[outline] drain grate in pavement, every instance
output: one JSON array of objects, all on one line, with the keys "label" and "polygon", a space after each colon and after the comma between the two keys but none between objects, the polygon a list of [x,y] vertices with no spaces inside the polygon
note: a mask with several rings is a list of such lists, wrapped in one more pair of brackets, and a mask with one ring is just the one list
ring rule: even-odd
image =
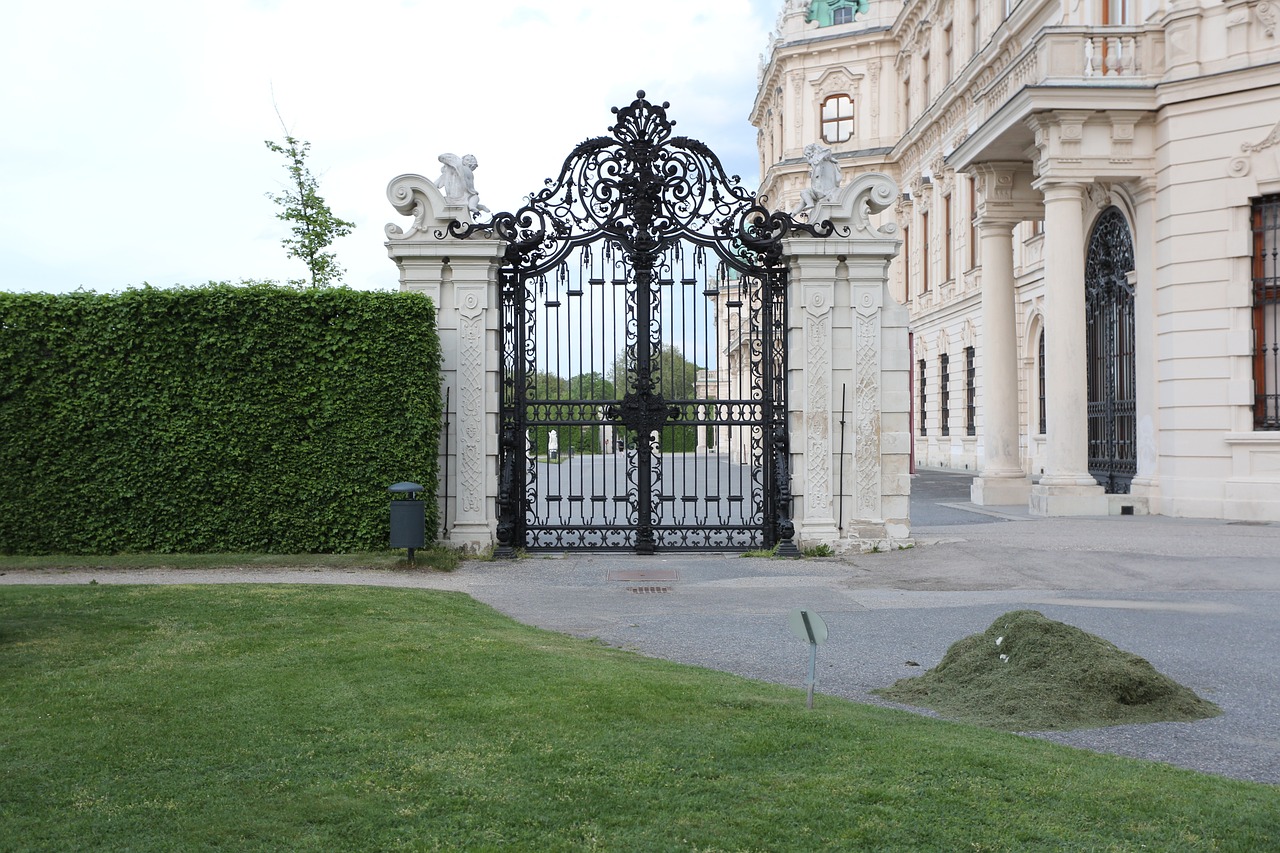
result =
[{"label": "drain grate in pavement", "polygon": [[646,586],[632,586],[627,588],[629,592],[640,594],[665,593],[671,592],[672,587],[666,586],[644,585]]}]

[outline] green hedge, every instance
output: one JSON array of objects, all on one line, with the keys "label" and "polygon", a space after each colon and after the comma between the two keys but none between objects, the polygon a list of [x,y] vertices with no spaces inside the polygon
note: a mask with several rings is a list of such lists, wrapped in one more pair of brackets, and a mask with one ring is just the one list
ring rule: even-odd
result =
[{"label": "green hedge", "polygon": [[[419,294],[323,289],[300,290],[267,283],[167,289],[144,287],[117,295],[0,293],[0,551],[7,554],[157,552],[334,552],[387,547],[389,484],[405,479],[419,482],[435,495],[440,417],[440,352],[432,303]],[[436,502],[428,499],[428,537],[437,529]]]}]

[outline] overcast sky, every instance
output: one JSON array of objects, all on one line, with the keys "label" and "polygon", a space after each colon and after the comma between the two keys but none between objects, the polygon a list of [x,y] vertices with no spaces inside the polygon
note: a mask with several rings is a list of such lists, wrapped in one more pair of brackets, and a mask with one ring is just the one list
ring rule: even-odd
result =
[{"label": "overcast sky", "polygon": [[754,130],[747,120],[754,94],[758,61],[781,0],[525,0],[359,0],[163,0],[159,2],[5,0],[0,40],[0,289],[19,291],[119,290],[145,282],[159,286],[220,280],[305,278],[306,268],[279,245],[288,228],[265,193],[284,190],[284,160],[266,149],[263,140],[283,138],[277,107],[293,135],[312,144],[309,163],[333,212],[358,227],[332,247],[355,289],[395,289],[398,275],[383,246],[385,223],[409,224],[386,201],[387,182],[403,172],[438,177],[440,153],[476,154],[480,200],[493,210],[513,210],[557,170],[575,144],[608,131],[612,107],[627,105],[641,87],[653,102],[670,101],[678,133],[704,140],[751,190],[759,183]]}]

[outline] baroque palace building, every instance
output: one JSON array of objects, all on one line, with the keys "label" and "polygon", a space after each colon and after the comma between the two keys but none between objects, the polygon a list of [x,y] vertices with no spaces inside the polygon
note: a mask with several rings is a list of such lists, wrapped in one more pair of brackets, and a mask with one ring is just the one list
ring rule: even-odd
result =
[{"label": "baroque palace building", "polygon": [[810,181],[804,146],[816,142],[833,149],[846,184],[862,171],[887,172],[903,189],[894,214],[904,245],[890,276],[895,297],[910,309],[915,464],[973,471],[972,499],[982,505],[1024,504],[1036,515],[1160,514],[1280,522],[1280,27],[1280,1],[1252,0],[787,0],[763,61],[751,121],[757,129],[763,194],[771,207],[791,210]]}]

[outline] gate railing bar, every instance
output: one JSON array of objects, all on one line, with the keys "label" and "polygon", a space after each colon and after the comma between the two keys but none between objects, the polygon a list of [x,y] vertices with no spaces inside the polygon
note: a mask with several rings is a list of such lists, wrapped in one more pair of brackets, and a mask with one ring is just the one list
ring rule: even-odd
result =
[{"label": "gate railing bar", "polygon": [[443,506],[441,516],[441,537],[448,531],[449,485],[449,444],[450,388],[446,387],[443,418],[444,454],[443,452],[444,468],[442,480],[443,488]]},{"label": "gate railing bar", "polygon": [[845,456],[846,410],[846,395],[847,385],[842,382],[842,398],[840,423],[840,445],[839,482],[839,509],[838,530],[843,532],[843,512],[845,492],[845,483],[843,475]]}]

